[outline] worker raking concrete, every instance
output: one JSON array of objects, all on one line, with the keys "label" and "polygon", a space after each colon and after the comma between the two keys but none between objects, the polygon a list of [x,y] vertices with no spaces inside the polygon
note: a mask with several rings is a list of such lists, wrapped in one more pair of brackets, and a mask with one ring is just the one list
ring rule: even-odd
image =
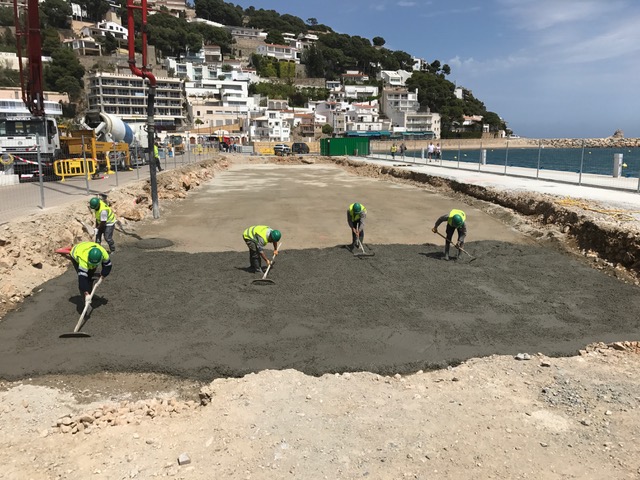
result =
[{"label": "worker raking concrete", "polygon": [[459,249],[455,258],[458,258],[460,249],[463,247],[467,232],[466,223],[466,215],[462,210],[454,209],[447,214],[443,215],[437,219],[435,225],[432,229],[433,233],[439,234],[438,227],[442,222],[447,222],[446,231],[444,260],[449,260],[450,258],[449,254],[450,246],[454,232],[457,230],[458,234],[458,238],[455,247]]},{"label": "worker raking concrete", "polygon": [[271,265],[271,262],[267,257],[264,251],[264,247],[271,242],[274,250],[273,255],[274,260],[278,253],[278,243],[281,238],[281,231],[265,226],[260,225],[258,226],[251,226],[244,230],[243,235],[243,239],[249,249],[250,259],[250,270],[255,273],[264,274],[261,264],[263,259],[268,266]]},{"label": "worker raking concrete", "polygon": [[349,206],[347,212],[347,221],[351,230],[352,240],[350,247],[352,251],[358,248],[358,240],[362,245],[364,238],[364,226],[367,213],[367,209],[361,203],[354,203]]},{"label": "worker raking concrete", "polygon": [[100,278],[106,278],[112,270],[112,264],[109,254],[102,246],[97,243],[88,241],[79,243],[71,249],[70,254],[71,259],[78,276],[78,284],[81,295],[85,297],[90,295],[93,287],[94,277],[97,268],[101,265]]},{"label": "worker raking concrete", "polygon": [[116,221],[116,216],[112,209],[108,204],[98,197],[93,197],[89,203],[90,209],[95,212],[95,242],[99,244],[101,243],[103,236],[109,247],[111,254],[115,253],[116,249],[113,237]]}]

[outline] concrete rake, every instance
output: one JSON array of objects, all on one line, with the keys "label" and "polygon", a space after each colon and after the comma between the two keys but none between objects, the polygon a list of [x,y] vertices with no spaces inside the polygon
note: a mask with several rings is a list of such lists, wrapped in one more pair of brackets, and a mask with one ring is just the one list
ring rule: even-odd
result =
[{"label": "concrete rake", "polygon": [[[275,260],[275,256],[274,256],[271,261],[262,277],[260,279],[256,279],[252,281],[252,284],[258,285],[262,285],[275,284],[275,281],[267,278],[269,271]],[[278,251],[282,245],[282,241],[278,246]]]},{"label": "concrete rake", "polygon": [[97,288],[102,282],[102,277],[98,279],[89,296],[85,300],[85,306],[81,314],[79,319],[73,332],[65,333],[59,335],[59,338],[83,338],[90,337],[89,333],[80,332],[80,330],[84,324],[87,316],[90,312],[92,310],[91,303],[94,294]]},{"label": "concrete rake", "polygon": [[358,238],[357,243],[358,247],[360,248],[361,252],[358,252],[354,253],[354,256],[359,257],[371,257],[375,256],[375,252],[366,252],[360,240]]},{"label": "concrete rake", "polygon": [[[458,250],[463,252],[470,257],[469,263],[473,262],[474,261],[478,258],[473,256],[461,247],[451,242],[455,248],[459,249]],[[438,235],[447,241],[446,237],[439,232],[434,232]]]}]

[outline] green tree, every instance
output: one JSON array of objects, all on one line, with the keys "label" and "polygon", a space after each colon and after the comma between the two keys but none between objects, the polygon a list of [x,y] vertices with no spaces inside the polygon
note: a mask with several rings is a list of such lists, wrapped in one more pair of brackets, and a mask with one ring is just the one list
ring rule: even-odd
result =
[{"label": "green tree", "polygon": [[72,11],[71,3],[65,0],[46,0],[40,4],[40,9],[41,13],[40,17],[42,26],[48,25],[60,29],[66,29],[70,28]]},{"label": "green tree", "polygon": [[243,9],[239,6],[234,6],[233,4],[227,3],[221,0],[195,0],[194,6],[197,17],[222,24],[226,26],[242,26]]},{"label": "green tree", "polygon": [[109,3],[105,0],[75,0],[74,3],[77,3],[81,8],[86,11],[90,20],[94,21],[98,21],[102,20],[107,12],[109,11],[110,7]]},{"label": "green tree", "polygon": [[493,112],[486,112],[483,116],[483,123],[488,124],[491,132],[496,132],[502,129],[506,129],[506,126],[501,118],[497,113]]},{"label": "green tree", "polygon": [[75,102],[81,100],[83,93],[83,78],[85,73],[85,69],[80,63],[74,51],[68,48],[64,48],[61,44],[58,48],[51,53],[52,61],[44,67],[44,80],[46,89],[56,91],[68,93],[71,101]]},{"label": "green tree", "polygon": [[274,44],[281,45],[285,44],[285,40],[281,32],[273,30],[268,33],[268,34],[265,40],[266,44]]},{"label": "green tree", "polygon": [[19,71],[11,69],[5,65],[0,65],[0,87],[16,87],[20,85],[20,80]]},{"label": "green tree", "polygon": [[330,135],[332,134],[334,130],[332,126],[330,124],[326,124],[322,126],[322,133],[325,135]]},{"label": "green tree", "polygon": [[98,39],[103,47],[103,53],[110,54],[114,53],[118,48],[119,44],[116,38],[109,32],[107,32],[106,36]]},{"label": "green tree", "polygon": [[386,42],[384,38],[379,36],[377,36],[372,39],[372,41],[374,46],[378,47],[382,47]]},{"label": "green tree", "polygon": [[318,21],[315,17],[312,17],[308,18],[306,23],[311,26],[315,26],[318,25]]},{"label": "green tree", "polygon": [[324,60],[322,52],[314,44],[309,48],[304,50],[301,61],[304,64],[307,77],[312,78],[321,78],[325,76],[324,65]]},{"label": "green tree", "polygon": [[14,12],[12,7],[0,6],[0,26],[15,26]]}]

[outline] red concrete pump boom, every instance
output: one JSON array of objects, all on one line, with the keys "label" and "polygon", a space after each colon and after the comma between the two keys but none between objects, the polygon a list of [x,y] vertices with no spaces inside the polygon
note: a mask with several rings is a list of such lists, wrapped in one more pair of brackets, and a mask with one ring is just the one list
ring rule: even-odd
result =
[{"label": "red concrete pump boom", "polygon": [[[26,9],[27,15],[25,25],[21,22],[18,0],[13,0],[16,33],[17,53],[23,101],[34,117],[45,117],[44,101],[42,50],[38,0],[26,0]],[[28,72],[25,72],[22,62],[22,47],[23,39],[26,39],[26,44],[28,64]]]}]

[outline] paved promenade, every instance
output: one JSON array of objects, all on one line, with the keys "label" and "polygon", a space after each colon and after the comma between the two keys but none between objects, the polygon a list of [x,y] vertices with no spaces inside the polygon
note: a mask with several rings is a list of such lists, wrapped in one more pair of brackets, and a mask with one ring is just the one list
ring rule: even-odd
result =
[{"label": "paved promenade", "polygon": [[[536,170],[517,167],[509,167],[510,175],[504,175],[504,167],[493,165],[483,165],[480,172],[477,165],[468,164],[472,169],[457,169],[457,162],[438,161],[438,162],[413,164],[399,160],[392,161],[382,156],[372,158],[349,157],[353,160],[411,170],[467,183],[511,191],[529,191],[595,201],[606,207],[622,209],[629,212],[640,221],[640,194],[636,190],[639,179],[627,178],[615,178],[616,182],[628,182],[630,190],[626,191],[611,188],[613,178],[604,176],[583,174],[584,180],[600,187],[579,185],[576,173],[544,170],[545,179],[536,179]],[[81,177],[69,179],[65,182],[44,182],[45,207],[40,209],[41,197],[39,183],[28,183],[0,188],[0,224],[30,214],[46,211],[51,208],[70,203],[97,193],[106,192],[119,185],[149,178],[148,165],[135,170],[106,176],[100,180],[91,180],[87,191],[87,181]],[[182,161],[178,156],[174,163],[170,158],[164,167],[169,169],[189,163],[187,157]],[[204,156],[197,159],[202,160]]]}]

